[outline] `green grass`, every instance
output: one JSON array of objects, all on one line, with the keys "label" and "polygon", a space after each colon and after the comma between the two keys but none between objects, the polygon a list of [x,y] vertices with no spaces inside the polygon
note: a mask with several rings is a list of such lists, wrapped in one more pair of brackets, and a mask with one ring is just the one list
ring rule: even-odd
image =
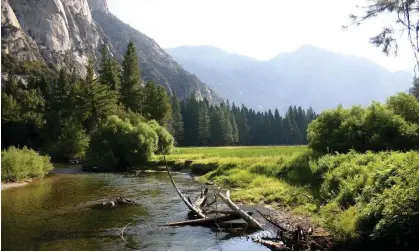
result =
[{"label": "green grass", "polygon": [[[219,185],[232,190],[232,198],[235,200],[250,203],[272,203],[295,207],[299,205],[312,204],[313,202],[311,194],[307,188],[301,185],[293,185],[284,179],[279,179],[278,176],[283,172],[290,167],[293,161],[305,153],[309,152],[306,146],[251,146],[247,147],[196,147],[176,148],[171,155],[166,156],[169,166],[179,168],[183,167],[186,160],[192,161],[191,168],[192,172],[202,175],[199,179],[202,181],[213,181]],[[155,156],[153,164],[162,164],[163,156]]]},{"label": "green grass", "polygon": [[[270,147],[223,147],[177,148],[167,158],[169,166],[182,169],[186,160],[192,160],[190,167],[193,173],[200,174],[200,181],[212,181],[222,187],[231,189],[233,200],[253,204],[263,203],[286,207],[293,212],[311,217],[313,221],[327,228],[343,248],[351,248],[351,246],[372,246],[371,248],[394,246],[394,237],[401,237],[402,244],[417,244],[415,233],[419,232],[419,203],[419,151],[404,152],[368,152],[363,154],[352,151],[346,154],[320,155],[304,146],[288,146]],[[162,165],[163,156],[155,156],[152,164]]]}]

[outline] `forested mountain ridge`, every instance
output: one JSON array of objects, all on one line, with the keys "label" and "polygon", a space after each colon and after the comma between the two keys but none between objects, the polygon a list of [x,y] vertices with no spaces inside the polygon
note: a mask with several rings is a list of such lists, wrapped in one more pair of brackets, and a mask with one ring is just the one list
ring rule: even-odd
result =
[{"label": "forested mountain ridge", "polygon": [[392,73],[384,68],[366,59],[332,52],[309,45],[305,45],[293,52],[280,54],[270,60],[260,61],[244,56],[229,53],[211,46],[184,46],[165,50],[189,71],[195,74],[213,88],[220,96],[235,102],[255,109],[262,110],[278,108],[281,112],[285,112],[290,104],[298,104],[304,107],[311,107],[316,111],[321,111],[328,108],[333,108],[340,104],[346,107],[357,104],[366,105],[375,100],[383,102],[390,96],[400,92],[407,91],[411,84],[412,76],[405,72],[398,72]]},{"label": "forested mountain ridge", "polygon": [[88,58],[92,58],[97,61],[100,59],[100,49],[105,42],[108,46],[110,51],[117,59],[121,60],[129,41],[133,40],[140,58],[140,67],[145,81],[152,80],[158,84],[163,85],[170,94],[175,94],[183,99],[194,93],[199,100],[205,98],[211,102],[220,102],[218,96],[204,83],[195,76],[187,72],[166,53],[155,41],[127,25],[109,12],[106,0],[61,0],[57,1],[47,0],[43,1],[25,0],[2,0],[2,55],[11,55],[22,61],[39,61],[47,63],[50,68],[74,68],[80,75],[85,76]]}]

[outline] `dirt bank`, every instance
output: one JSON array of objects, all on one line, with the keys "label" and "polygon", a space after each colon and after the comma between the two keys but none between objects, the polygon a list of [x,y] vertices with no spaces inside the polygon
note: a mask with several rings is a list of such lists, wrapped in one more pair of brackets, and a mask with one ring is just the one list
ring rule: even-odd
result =
[{"label": "dirt bank", "polygon": [[27,180],[23,182],[7,182],[9,183],[2,182],[1,185],[1,190],[5,190],[7,189],[19,187],[29,184],[29,183],[33,181],[31,180]]}]

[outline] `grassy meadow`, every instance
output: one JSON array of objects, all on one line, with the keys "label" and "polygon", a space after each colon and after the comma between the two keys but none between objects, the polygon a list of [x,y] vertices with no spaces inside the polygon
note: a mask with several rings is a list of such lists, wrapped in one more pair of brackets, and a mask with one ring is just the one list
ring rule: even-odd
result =
[{"label": "grassy meadow", "polygon": [[[308,163],[308,157],[307,153],[311,153],[306,146],[247,146],[239,147],[234,146],[230,147],[187,147],[176,148],[170,155],[166,156],[167,161],[170,167],[179,169],[183,168],[186,160],[192,161],[190,167],[193,173],[201,175],[199,179],[203,182],[212,181],[218,185],[231,190],[233,200],[249,203],[256,203],[277,204],[291,207],[297,211],[314,208],[312,193],[307,186],[294,185],[286,180],[278,178],[278,174],[288,169],[292,166],[296,164],[296,160],[303,158],[302,162]],[[156,156],[154,162],[158,164],[163,164],[163,156]]]},{"label": "grassy meadow", "polygon": [[[331,154],[321,155],[304,146],[260,146],[256,147],[200,147],[176,148],[166,159],[172,168],[183,169],[186,160],[192,161],[190,168],[202,182],[211,181],[218,185],[231,190],[233,200],[253,204],[264,203],[279,207],[284,207],[296,214],[308,216],[316,223],[326,227],[336,239],[348,249],[349,244],[356,244],[363,240],[362,246],[368,246],[364,238],[368,235],[368,242],[377,242],[385,248],[388,237],[394,236],[397,230],[411,228],[409,223],[415,223],[419,199],[419,151],[403,152],[394,151],[358,153],[354,151],[344,154]],[[153,161],[155,165],[163,165],[163,156],[155,156]]]}]

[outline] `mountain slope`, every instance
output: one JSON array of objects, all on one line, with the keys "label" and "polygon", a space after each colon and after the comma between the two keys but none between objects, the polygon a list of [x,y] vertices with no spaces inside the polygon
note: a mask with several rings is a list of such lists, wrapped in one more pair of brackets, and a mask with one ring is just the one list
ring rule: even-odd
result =
[{"label": "mountain slope", "polygon": [[106,0],[2,0],[2,53],[11,55],[23,60],[37,60],[44,61],[52,67],[63,68],[61,67],[74,68],[80,75],[84,75],[86,71],[85,67],[89,57],[98,60],[100,56],[100,50],[103,44],[107,43],[114,56],[121,60],[130,40],[134,41],[141,63],[142,76],[144,80],[153,80],[158,84],[163,85],[169,92],[184,98],[193,93],[200,99],[205,97],[211,102],[219,102],[219,98],[210,88],[196,77],[186,71],[178,64],[153,40],[125,24],[109,12]]},{"label": "mountain slope", "polygon": [[102,29],[106,37],[107,42],[112,45],[117,57],[121,59],[125,51],[130,40],[134,41],[140,60],[140,67],[142,70],[143,77],[146,81],[151,79],[160,84],[165,86],[169,93],[174,93],[183,98],[188,97],[191,92],[196,92],[197,98],[202,99],[205,97],[211,102],[218,101],[219,99],[216,94],[196,77],[186,71],[152,39],[132,28],[120,20],[110,12],[96,9],[92,12],[94,20]]},{"label": "mountain slope", "polygon": [[347,106],[356,104],[367,105],[373,100],[384,101],[387,97],[400,91],[406,91],[411,84],[412,78],[410,74],[403,72],[392,73],[372,62],[365,59],[332,52],[311,46],[303,46],[294,52],[281,54],[267,61],[258,61],[245,56],[233,55],[216,48],[200,47],[192,47],[168,48],[167,52],[189,71],[195,74],[209,85],[219,94],[228,99],[237,103],[242,103],[256,109],[277,108],[284,112],[290,104],[302,105],[304,107],[312,106],[316,111],[334,107],[340,104]]}]

